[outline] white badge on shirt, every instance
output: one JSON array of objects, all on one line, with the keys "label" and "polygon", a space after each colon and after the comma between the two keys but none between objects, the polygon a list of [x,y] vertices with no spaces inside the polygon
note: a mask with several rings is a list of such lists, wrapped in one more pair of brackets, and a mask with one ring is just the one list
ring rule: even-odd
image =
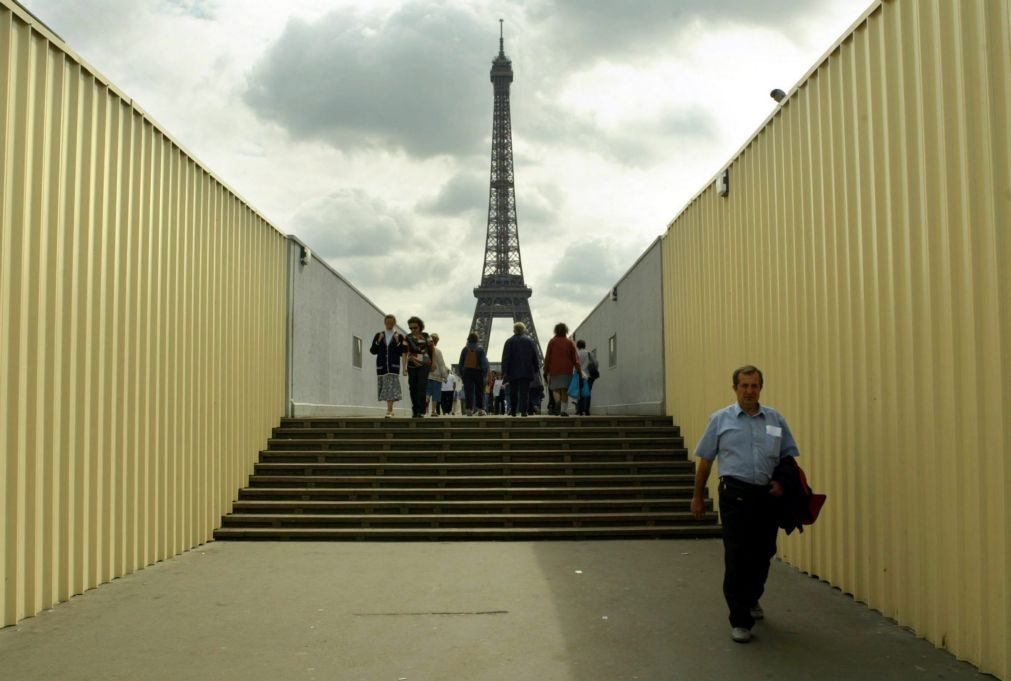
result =
[{"label": "white badge on shirt", "polygon": [[773,437],[782,437],[782,428],[777,426],[767,425],[766,430],[767,434]]}]

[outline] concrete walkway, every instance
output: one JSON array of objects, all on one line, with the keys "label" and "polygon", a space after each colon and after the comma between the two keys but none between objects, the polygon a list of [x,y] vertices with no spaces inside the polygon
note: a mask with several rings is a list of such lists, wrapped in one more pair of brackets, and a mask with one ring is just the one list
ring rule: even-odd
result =
[{"label": "concrete walkway", "polygon": [[779,563],[774,566],[763,603],[767,616],[749,645],[732,643],[721,594],[722,552],[719,540],[505,543],[214,543],[105,586],[0,633],[0,678],[4,681],[135,681],[186,680],[539,681],[768,679],[989,679],[828,586]]}]

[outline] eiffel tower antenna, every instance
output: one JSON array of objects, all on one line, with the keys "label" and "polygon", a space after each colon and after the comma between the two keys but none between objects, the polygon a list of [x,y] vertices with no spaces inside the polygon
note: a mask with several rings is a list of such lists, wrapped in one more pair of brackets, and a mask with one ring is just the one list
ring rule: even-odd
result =
[{"label": "eiffel tower antenna", "polygon": [[486,244],[481,282],[473,291],[477,301],[471,330],[477,333],[485,347],[490,349],[490,335],[493,317],[510,317],[515,322],[523,322],[537,349],[539,358],[543,361],[542,350],[536,334],[529,304],[532,291],[524,282],[520,251],[515,197],[510,105],[510,85],[513,79],[511,63],[504,51],[503,19],[500,19],[500,52],[493,61],[490,75],[494,97],[489,200]]}]

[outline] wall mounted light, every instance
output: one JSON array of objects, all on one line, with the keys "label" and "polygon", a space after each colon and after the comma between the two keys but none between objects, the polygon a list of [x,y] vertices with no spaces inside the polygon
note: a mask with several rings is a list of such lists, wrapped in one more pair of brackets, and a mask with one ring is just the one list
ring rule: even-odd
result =
[{"label": "wall mounted light", "polygon": [[729,168],[726,168],[719,176],[716,181],[715,186],[717,193],[720,197],[727,197],[729,193]]}]

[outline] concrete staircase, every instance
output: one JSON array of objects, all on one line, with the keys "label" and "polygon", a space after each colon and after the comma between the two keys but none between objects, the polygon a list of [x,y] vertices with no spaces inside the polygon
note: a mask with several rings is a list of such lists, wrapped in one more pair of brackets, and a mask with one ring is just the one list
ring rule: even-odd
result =
[{"label": "concrete staircase", "polygon": [[720,536],[713,513],[700,523],[690,515],[693,470],[678,429],[668,417],[542,417],[519,418],[499,417],[441,417],[420,419],[324,418],[283,418],[233,509],[215,533],[215,539],[322,540],[677,538]]}]

